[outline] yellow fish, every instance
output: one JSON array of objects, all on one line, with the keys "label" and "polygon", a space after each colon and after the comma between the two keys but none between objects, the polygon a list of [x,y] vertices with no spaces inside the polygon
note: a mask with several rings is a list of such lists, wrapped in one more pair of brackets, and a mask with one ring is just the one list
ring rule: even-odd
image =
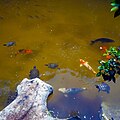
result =
[{"label": "yellow fish", "polygon": [[97,73],[93,70],[93,68],[87,63],[89,62],[82,60],[84,59],[80,59],[80,67],[84,66],[83,65],[90,70],[95,74]]}]

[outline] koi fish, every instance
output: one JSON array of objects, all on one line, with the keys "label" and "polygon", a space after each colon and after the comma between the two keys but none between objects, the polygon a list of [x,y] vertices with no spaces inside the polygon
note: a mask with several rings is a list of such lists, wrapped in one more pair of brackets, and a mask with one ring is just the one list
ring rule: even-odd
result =
[{"label": "koi fish", "polygon": [[98,42],[104,43],[108,43],[115,42],[114,40],[107,38],[99,38],[95,40],[93,40],[91,41],[91,45]]},{"label": "koi fish", "polygon": [[93,70],[93,68],[87,63],[89,62],[82,60],[84,59],[80,59],[80,67],[84,66],[83,65],[90,70],[95,74],[97,73]]},{"label": "koi fish", "polygon": [[30,49],[22,49],[18,50],[18,52],[14,55],[21,54],[32,54],[34,52]]},{"label": "koi fish", "polygon": [[60,88],[57,90],[65,94],[77,94],[85,90],[86,90],[88,89],[84,87],[82,88]]}]

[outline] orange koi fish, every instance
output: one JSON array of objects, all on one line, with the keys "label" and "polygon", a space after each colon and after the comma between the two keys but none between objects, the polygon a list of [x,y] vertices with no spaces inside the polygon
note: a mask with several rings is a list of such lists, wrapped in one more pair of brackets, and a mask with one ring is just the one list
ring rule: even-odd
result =
[{"label": "orange koi fish", "polygon": [[14,55],[21,54],[32,54],[34,52],[30,49],[22,49],[18,50],[18,52]]},{"label": "orange koi fish", "polygon": [[80,67],[84,66],[83,65],[90,70],[95,74],[97,73],[93,70],[93,68],[87,63],[89,62],[82,60],[84,59],[80,59]]}]

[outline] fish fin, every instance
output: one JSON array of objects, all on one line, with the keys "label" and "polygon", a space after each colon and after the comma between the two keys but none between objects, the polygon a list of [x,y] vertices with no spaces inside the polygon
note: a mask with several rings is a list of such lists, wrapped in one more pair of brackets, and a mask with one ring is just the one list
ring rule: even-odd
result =
[{"label": "fish fin", "polygon": [[3,46],[6,46],[8,44],[3,44]]},{"label": "fish fin", "polygon": [[81,67],[84,65],[80,64],[80,68]]}]

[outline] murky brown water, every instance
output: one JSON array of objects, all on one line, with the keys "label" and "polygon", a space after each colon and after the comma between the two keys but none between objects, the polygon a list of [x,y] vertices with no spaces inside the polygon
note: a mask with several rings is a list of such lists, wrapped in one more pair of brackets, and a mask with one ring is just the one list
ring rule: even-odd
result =
[{"label": "murky brown water", "polygon": [[[94,88],[94,79],[95,75],[84,67],[80,68],[79,65],[79,58],[85,59],[92,66],[95,71],[97,71],[98,61],[102,57],[99,48],[103,44],[99,43],[91,46],[89,41],[99,38],[104,37],[114,39],[115,43],[104,44],[108,46],[118,46],[120,43],[120,26],[119,22],[120,20],[120,16],[115,19],[113,17],[113,13],[110,13],[110,8],[111,8],[109,0],[74,0],[17,0],[2,0],[0,3],[0,66],[0,78],[1,82],[0,84],[1,88],[8,87],[8,89],[13,90],[15,89],[15,85],[19,83],[23,78],[27,77],[30,70],[35,64],[42,74],[47,72],[47,73],[51,74],[40,78],[53,85],[55,90],[54,94],[51,98],[50,101],[54,99],[57,101],[57,97],[59,94],[57,91],[59,87],[85,87],[89,88],[89,92],[83,93],[83,95],[91,99],[97,98],[95,97],[98,96],[97,89]],[[51,62],[58,63],[60,68],[64,70],[64,72],[61,70],[52,70],[43,65]],[[32,49],[34,54],[26,55],[20,55],[15,56],[15,53],[20,49]],[[105,99],[110,98],[107,96],[111,96],[110,99],[112,101],[120,99],[115,97],[119,90],[118,85],[114,84],[117,90],[112,89],[114,94],[110,95],[105,95]],[[6,99],[7,92],[1,95],[0,104],[0,109],[4,108],[3,103]],[[3,44],[10,41],[15,41],[17,46],[9,47],[3,46]],[[88,93],[91,92],[92,94]]]}]

